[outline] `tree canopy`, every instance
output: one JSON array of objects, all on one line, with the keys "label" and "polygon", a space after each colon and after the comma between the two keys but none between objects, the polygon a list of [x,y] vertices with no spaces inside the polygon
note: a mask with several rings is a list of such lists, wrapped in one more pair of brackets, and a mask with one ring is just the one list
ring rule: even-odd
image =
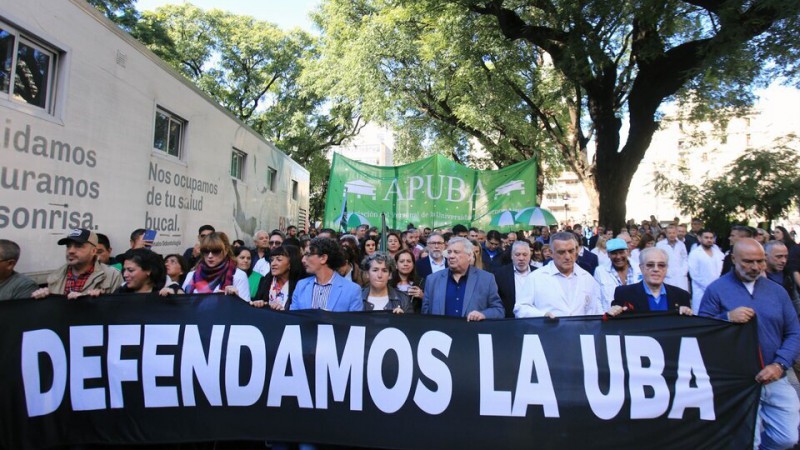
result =
[{"label": "tree canopy", "polygon": [[724,225],[728,223],[755,220],[771,221],[784,215],[789,208],[800,204],[800,148],[796,136],[788,136],[769,148],[749,149],[741,156],[728,165],[721,175],[708,179],[698,186],[687,183],[679,179],[671,179],[661,174],[657,175],[655,184],[658,191],[669,194],[681,209],[682,213],[701,218],[708,224]]},{"label": "tree canopy", "polygon": [[[642,1],[600,0],[577,2],[558,0],[324,0],[316,19],[323,32],[321,55],[313,70],[316,85],[335,95],[360,102],[367,117],[392,122],[401,132],[400,152],[444,151],[460,162],[476,141],[482,145],[493,163],[502,166],[533,157],[552,175],[565,168],[574,171],[598,203],[600,222],[615,228],[625,223],[625,202],[631,180],[659,126],[659,108],[664,102],[679,101],[691,108],[695,119],[715,118],[719,111],[734,111],[752,104],[752,89],[780,76],[796,80],[800,3],[769,0],[646,0]],[[628,124],[626,136],[620,133],[624,123]]]}]

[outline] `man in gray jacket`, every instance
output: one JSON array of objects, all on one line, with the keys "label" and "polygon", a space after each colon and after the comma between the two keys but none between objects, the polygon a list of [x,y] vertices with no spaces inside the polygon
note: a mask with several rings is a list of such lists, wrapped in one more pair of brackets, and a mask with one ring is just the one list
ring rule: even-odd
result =
[{"label": "man in gray jacket", "polygon": [[472,243],[465,238],[453,237],[448,243],[448,251],[447,256],[449,268],[430,275],[426,280],[422,308],[422,314],[444,315],[458,317],[464,317],[469,321],[479,321],[489,318],[503,318],[505,314],[504,308],[500,298],[494,276],[490,273],[476,268],[470,264],[474,256]]}]

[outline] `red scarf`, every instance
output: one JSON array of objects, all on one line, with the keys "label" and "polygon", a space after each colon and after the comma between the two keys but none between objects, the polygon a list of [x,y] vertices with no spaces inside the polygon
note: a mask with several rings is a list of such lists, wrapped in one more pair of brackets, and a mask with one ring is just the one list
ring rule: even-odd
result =
[{"label": "red scarf", "polygon": [[230,258],[217,266],[212,268],[208,267],[204,260],[200,261],[196,268],[187,290],[186,293],[212,293],[218,290],[222,290],[227,286],[232,285],[234,274],[237,268],[235,261]]}]

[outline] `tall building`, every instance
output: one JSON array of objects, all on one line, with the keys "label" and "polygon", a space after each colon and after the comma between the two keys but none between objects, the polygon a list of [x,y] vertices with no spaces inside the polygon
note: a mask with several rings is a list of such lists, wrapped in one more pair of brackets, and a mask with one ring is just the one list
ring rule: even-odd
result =
[{"label": "tall building", "polygon": [[[749,114],[739,118],[732,118],[724,129],[715,129],[711,123],[690,123],[682,118],[681,112],[675,108],[667,109],[661,121],[661,127],[654,135],[651,145],[632,180],[626,204],[628,218],[634,219],[638,223],[652,215],[663,221],[677,217],[688,220],[668,195],[655,193],[654,181],[656,172],[697,185],[722,173],[730,163],[750,149],[767,148],[774,144],[775,140],[791,134],[800,135],[800,129],[792,113],[800,100],[800,90],[775,86],[763,92]],[[596,212],[591,209],[588,195],[574,173],[565,171],[554,182],[546,185],[541,206],[551,210],[560,222],[591,224],[592,220],[597,219]]]},{"label": "tall building", "polygon": [[382,126],[372,123],[368,123],[356,136],[339,146],[333,146],[328,155],[329,160],[333,158],[333,152],[338,153],[348,158],[361,162],[373,165],[382,166],[393,166],[394,136],[393,132],[388,126]]}]

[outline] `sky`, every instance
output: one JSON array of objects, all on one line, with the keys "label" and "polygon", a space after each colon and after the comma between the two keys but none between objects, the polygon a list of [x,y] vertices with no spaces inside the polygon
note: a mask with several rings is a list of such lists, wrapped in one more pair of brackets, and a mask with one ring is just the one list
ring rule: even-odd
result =
[{"label": "sky", "polygon": [[[236,14],[253,16],[258,19],[274,23],[280,27],[287,30],[295,27],[299,27],[310,32],[317,32],[308,14],[318,7],[321,0],[226,0],[193,0],[188,2],[203,9],[222,9]],[[180,0],[137,0],[135,4],[138,10],[153,10],[158,7],[167,4],[188,3]]]}]

